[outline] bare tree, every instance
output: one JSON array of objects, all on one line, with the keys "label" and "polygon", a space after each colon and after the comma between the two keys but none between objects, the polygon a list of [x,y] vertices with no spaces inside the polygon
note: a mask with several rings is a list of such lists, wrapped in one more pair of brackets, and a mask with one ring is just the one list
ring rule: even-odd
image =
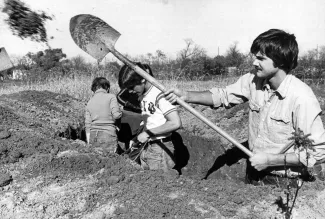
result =
[{"label": "bare tree", "polygon": [[250,72],[253,72],[254,70],[254,68],[253,63],[255,59],[253,54],[249,52],[249,53],[245,55],[243,53],[243,62],[238,66],[240,75]]},{"label": "bare tree", "polygon": [[160,50],[156,50],[156,56],[158,64],[160,64],[160,62],[166,59],[166,56],[164,52]]},{"label": "bare tree", "polygon": [[180,59],[183,60],[190,58],[196,58],[206,54],[206,52],[203,48],[196,44],[194,42],[192,39],[189,38],[184,40],[186,44],[185,48],[180,51],[179,54],[178,53]]},{"label": "bare tree", "polygon": [[320,49],[319,55],[319,59],[325,61],[325,46],[321,46]]},{"label": "bare tree", "polygon": [[238,42],[236,41],[229,47],[226,53],[226,55],[225,57],[228,63],[228,66],[231,67],[236,67],[238,68],[244,61],[244,55],[239,51],[238,46]]},{"label": "bare tree", "polygon": [[150,65],[152,63],[153,57],[152,53],[147,53],[147,55],[149,63]]},{"label": "bare tree", "polygon": [[193,78],[193,75],[197,76],[198,75],[200,76],[204,70],[204,65],[205,57],[207,56],[206,53],[205,49],[198,45],[194,43],[195,42],[191,39],[186,39],[184,40],[186,45],[184,49],[180,50],[178,53],[177,63],[179,67],[179,72],[176,78],[176,79],[180,77],[181,75],[189,78]]},{"label": "bare tree", "polygon": [[70,59],[72,63],[74,69],[75,68],[77,70],[85,70],[87,68],[86,61],[84,57],[80,55],[73,57]]}]

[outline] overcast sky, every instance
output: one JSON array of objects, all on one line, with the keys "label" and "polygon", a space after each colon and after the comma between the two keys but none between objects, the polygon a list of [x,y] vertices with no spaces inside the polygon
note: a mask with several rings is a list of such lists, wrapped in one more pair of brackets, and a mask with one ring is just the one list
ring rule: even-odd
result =
[{"label": "overcast sky", "polygon": [[[282,29],[295,34],[300,48],[300,54],[318,46],[325,45],[325,0],[231,0],[88,0],[22,0],[33,10],[42,10],[55,17],[46,23],[48,35],[55,38],[49,41],[51,48],[62,48],[64,53],[71,57],[79,54],[90,60],[94,60],[76,45],[69,34],[69,24],[70,18],[78,14],[91,14],[102,19],[122,34],[114,47],[121,53],[127,53],[133,56],[142,54],[153,53],[159,49],[172,57],[185,46],[184,39],[190,38],[197,44],[206,49],[208,55],[213,56],[218,55],[218,46],[220,54],[224,54],[229,46],[237,40],[240,52],[248,53],[253,40],[261,33],[272,28]],[[3,21],[7,14],[0,13],[0,47],[5,47],[9,55],[24,55],[28,52],[34,52],[45,49],[45,47],[29,40],[24,40],[12,35],[8,27]],[[3,6],[4,0],[0,0],[0,7]]]}]

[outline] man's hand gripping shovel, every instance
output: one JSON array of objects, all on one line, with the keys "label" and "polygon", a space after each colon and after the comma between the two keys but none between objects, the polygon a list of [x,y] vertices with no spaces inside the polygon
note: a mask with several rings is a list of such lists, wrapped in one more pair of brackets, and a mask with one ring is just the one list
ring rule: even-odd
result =
[{"label": "man's hand gripping shovel", "polygon": [[[78,46],[90,55],[96,59],[100,62],[106,55],[110,52],[117,58],[125,64],[127,65],[153,85],[163,92],[167,91],[162,84],[161,84],[146,72],[129,60],[124,56],[117,51],[114,47],[116,42],[120,36],[120,33],[110,26],[105,22],[99,18],[88,14],[81,14],[71,18],[70,23],[70,32],[73,39]],[[253,156],[253,153],[209,120],[197,111],[184,101],[177,97],[177,103],[193,114],[195,116],[220,134],[232,143],[250,157]]]}]

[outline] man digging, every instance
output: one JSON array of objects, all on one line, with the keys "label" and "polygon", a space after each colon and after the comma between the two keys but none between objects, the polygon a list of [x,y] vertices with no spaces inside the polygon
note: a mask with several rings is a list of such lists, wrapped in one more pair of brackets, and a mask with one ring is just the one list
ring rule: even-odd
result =
[{"label": "man digging", "polygon": [[[320,105],[311,88],[290,73],[297,65],[298,47],[295,36],[278,29],[271,29],[257,36],[251,47],[251,53],[255,55],[255,60],[253,64],[256,69],[256,73],[248,73],[239,78],[237,82],[224,88],[213,88],[208,91],[182,91],[178,89],[171,89],[165,92],[166,97],[171,103],[175,103],[178,96],[186,102],[211,106],[215,108],[222,107],[229,108],[237,104],[249,102],[249,125],[248,148],[255,154],[247,161],[246,178],[247,183],[261,184],[270,183],[278,184],[284,176],[293,177],[297,175],[301,175],[305,167],[311,167],[324,161],[325,157],[325,131],[320,117],[321,111]],[[310,134],[309,139],[314,142],[312,148],[291,147],[285,154],[279,154],[290,141],[291,134],[300,129],[304,134]],[[230,159],[237,160],[247,156],[237,149],[233,147],[231,156],[227,156],[228,162]],[[290,166],[290,174],[284,173],[286,166]]]}]

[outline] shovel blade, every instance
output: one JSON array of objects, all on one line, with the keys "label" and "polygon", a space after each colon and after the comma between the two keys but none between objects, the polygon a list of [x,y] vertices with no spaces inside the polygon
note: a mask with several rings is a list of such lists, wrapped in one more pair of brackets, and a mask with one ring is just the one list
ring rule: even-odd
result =
[{"label": "shovel blade", "polygon": [[99,18],[92,15],[86,14],[81,14],[75,16],[71,18],[70,23],[70,33],[75,43],[83,50],[96,59],[100,62],[109,52],[113,50],[116,42],[121,34],[105,22]]}]

